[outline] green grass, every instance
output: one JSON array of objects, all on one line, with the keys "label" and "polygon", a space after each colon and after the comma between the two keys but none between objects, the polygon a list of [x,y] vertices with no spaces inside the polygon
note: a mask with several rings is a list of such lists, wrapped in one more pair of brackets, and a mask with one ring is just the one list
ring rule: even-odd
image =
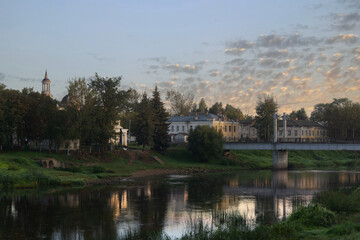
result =
[{"label": "green grass", "polygon": [[[272,169],[272,151],[248,150],[250,151],[231,151],[232,158],[223,157],[219,159],[204,163],[198,162],[194,156],[183,146],[169,148],[166,152],[162,153],[151,152],[151,154],[159,157],[165,164],[161,165],[155,162],[147,162],[136,160],[130,165],[128,165],[130,158],[115,152],[111,152],[103,153],[100,158],[89,155],[80,155],[68,156],[64,154],[60,154],[44,152],[26,152],[22,151],[12,152],[0,152],[0,187],[13,187],[20,188],[35,187],[45,185],[55,185],[84,186],[88,180],[93,181],[100,181],[104,179],[111,179],[130,176],[135,171],[150,169],[169,169],[190,170],[190,172],[197,172],[197,170],[219,171],[228,170],[267,169]],[[349,169],[353,170],[360,169],[360,152],[332,151],[289,151],[289,169],[334,169],[338,170]],[[64,163],[73,165],[63,169],[43,169],[35,159],[54,158]]]}]

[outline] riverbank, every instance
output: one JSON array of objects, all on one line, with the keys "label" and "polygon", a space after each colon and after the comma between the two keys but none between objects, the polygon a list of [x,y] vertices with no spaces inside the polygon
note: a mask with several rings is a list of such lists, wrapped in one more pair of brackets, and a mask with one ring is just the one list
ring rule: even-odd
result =
[{"label": "riverbank", "polygon": [[[69,156],[62,154],[51,153],[27,152],[20,151],[14,152],[0,152],[0,187],[7,188],[32,188],[45,185],[80,186],[85,186],[91,184],[114,184],[128,178],[134,178],[165,174],[200,174],[214,172],[245,170],[272,169],[272,151],[233,151],[227,156],[212,162],[204,163],[197,162],[190,152],[185,147],[172,147],[162,154],[148,150],[145,154],[138,150],[116,151],[95,155],[77,154]],[[289,151],[289,169],[358,170],[360,170],[360,152],[330,151]],[[41,161],[52,159],[62,163],[62,167],[51,169],[42,168]]]}]

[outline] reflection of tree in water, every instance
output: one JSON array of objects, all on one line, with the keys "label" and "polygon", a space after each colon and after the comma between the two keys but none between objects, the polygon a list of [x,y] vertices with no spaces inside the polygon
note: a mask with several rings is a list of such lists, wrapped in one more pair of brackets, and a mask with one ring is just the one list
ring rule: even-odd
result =
[{"label": "reflection of tree in water", "polygon": [[223,177],[213,176],[208,176],[206,177],[195,177],[191,178],[187,181],[188,187],[188,199],[189,203],[194,204],[202,208],[210,208],[220,200],[224,193],[223,190],[224,182],[227,182]]},{"label": "reflection of tree in water", "polygon": [[166,183],[162,183],[157,184],[157,183],[151,185],[150,190],[151,191],[150,196],[146,191],[150,189],[144,188],[140,195],[137,198],[137,202],[141,202],[137,208],[138,213],[137,213],[140,223],[140,234],[142,235],[151,232],[162,232],[163,230],[168,203],[170,192],[170,186]]},{"label": "reflection of tree in water", "polygon": [[[29,197],[30,196],[20,196],[13,198],[0,198],[0,214],[3,218],[0,222],[0,239],[49,239],[56,233],[60,239],[67,239],[82,238],[82,236],[86,239],[116,239],[117,234],[113,219],[113,210],[107,205],[110,194],[108,191],[93,191],[81,190],[80,192],[68,194],[53,195]],[[68,196],[76,197],[80,200],[75,207]]]}]

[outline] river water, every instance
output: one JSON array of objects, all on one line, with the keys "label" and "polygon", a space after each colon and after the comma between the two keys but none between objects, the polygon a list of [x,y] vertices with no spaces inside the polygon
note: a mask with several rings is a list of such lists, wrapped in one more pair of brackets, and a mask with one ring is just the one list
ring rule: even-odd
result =
[{"label": "river water", "polygon": [[213,174],[197,176],[182,176],[178,175],[160,176],[141,179],[134,181],[129,180],[118,186],[104,187],[91,187],[83,189],[54,189],[21,191],[9,193],[0,192],[0,239],[62,239],[116,239],[129,229],[136,229],[142,232],[151,232],[162,231],[173,237],[180,237],[189,223],[189,219],[203,218],[205,222],[210,222],[213,212],[219,212],[238,213],[243,215],[250,227],[260,223],[270,223],[283,220],[300,206],[308,204],[317,192],[360,185],[360,172],[342,171],[244,171],[233,173]]}]

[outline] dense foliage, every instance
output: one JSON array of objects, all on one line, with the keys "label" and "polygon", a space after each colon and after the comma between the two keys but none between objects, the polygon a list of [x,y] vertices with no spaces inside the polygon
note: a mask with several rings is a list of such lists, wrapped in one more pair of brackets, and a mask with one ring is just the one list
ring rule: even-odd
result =
[{"label": "dense foliage", "polygon": [[203,162],[207,162],[211,160],[220,158],[222,154],[223,150],[223,137],[221,133],[212,128],[207,125],[203,126],[198,126],[193,130],[191,130],[188,138],[189,146],[189,150],[197,157],[199,161]]},{"label": "dense foliage", "polygon": [[272,96],[266,96],[264,97],[259,99],[257,103],[256,110],[257,116],[255,117],[256,121],[256,127],[258,132],[258,136],[261,140],[270,141],[271,138],[272,140],[273,134],[273,115],[278,109],[278,105]]},{"label": "dense foliage", "polygon": [[333,139],[351,140],[356,139],[360,139],[360,103],[354,103],[350,100],[346,98],[342,98],[340,99],[335,99],[330,103],[322,103],[314,105],[314,110],[311,114],[311,120],[319,122],[327,125],[328,129],[328,136]]}]

